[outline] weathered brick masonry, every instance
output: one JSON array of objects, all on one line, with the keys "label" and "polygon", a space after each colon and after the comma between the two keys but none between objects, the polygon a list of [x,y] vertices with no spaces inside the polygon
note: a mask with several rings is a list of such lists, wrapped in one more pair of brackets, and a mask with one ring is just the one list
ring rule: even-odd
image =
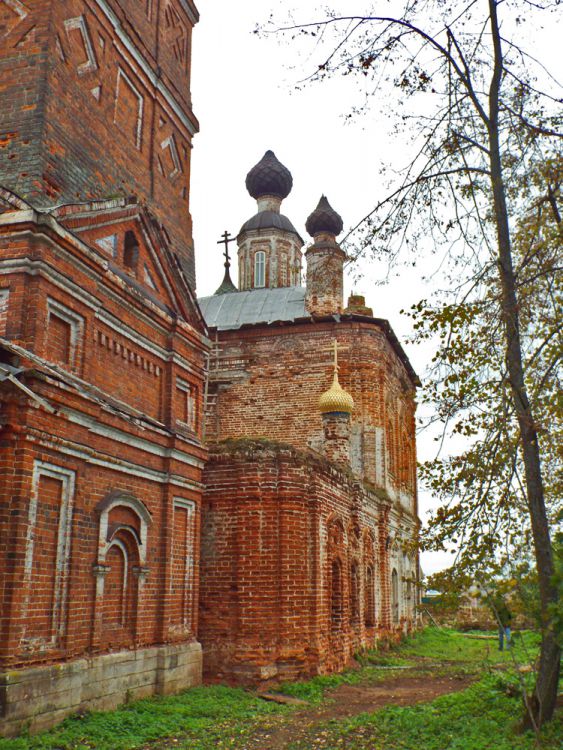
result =
[{"label": "weathered brick masonry", "polygon": [[274,326],[249,325],[240,329],[221,331],[216,357],[210,364],[210,391],[216,395],[206,423],[208,441],[242,437],[262,437],[292,444],[296,447],[322,449],[323,431],[318,409],[318,400],[324,386],[330,383],[332,342],[336,339],[339,347],[339,375],[342,386],[353,395],[355,405],[351,429],[351,467],[358,475],[372,484],[386,489],[412,513],[417,512],[415,485],[416,457],[414,432],[415,388],[404,362],[404,357],[385,321],[350,314],[341,317],[305,318]]},{"label": "weathered brick masonry", "polygon": [[286,679],[342,669],[354,653],[397,629],[412,625],[414,592],[403,587],[402,599],[396,601],[396,622],[390,592],[390,569],[396,569],[403,578],[414,579],[417,573],[412,559],[401,552],[398,543],[390,550],[389,540],[399,541],[403,523],[386,496],[362,484],[348,471],[338,468],[318,455],[268,440],[230,440],[213,448],[205,473],[204,523],[202,553],[200,631],[207,673],[250,682],[280,678]]},{"label": "weathered brick masonry", "polygon": [[418,577],[415,424],[415,391],[418,380],[387,321],[375,318],[361,297],[352,298],[346,309],[341,296],[344,253],[335,240],[343,225],[324,195],[305,225],[314,242],[307,250],[307,286],[299,286],[302,239],[279,207],[293,185],[289,172],[269,150],[247,176],[246,184],[259,212],[244,223],[238,236],[240,292],[227,277],[214,296],[199,300],[213,339],[205,401],[206,437],[211,453],[205,470],[201,572],[200,631],[206,673],[252,683],[327,672],[342,668],[357,650],[372,645],[382,636],[393,637],[416,625],[416,582]]},{"label": "weathered brick masonry", "polygon": [[76,709],[115,706],[127,697],[176,690],[200,681],[201,651],[197,638],[201,480],[206,453],[202,440],[206,329],[194,297],[194,265],[189,208],[190,148],[197,126],[189,95],[191,32],[198,16],[191,0],[0,0],[0,601],[0,734],[14,733],[23,725],[39,730]]},{"label": "weathered brick masonry", "polygon": [[238,234],[239,292],[227,274],[216,295],[196,301],[189,204],[190,148],[197,126],[189,94],[191,33],[198,16],[192,0],[0,0],[0,735],[47,727],[74,710],[115,706],[126,698],[176,690],[198,683],[204,666],[208,674],[253,683],[341,669],[356,650],[415,626],[417,514],[414,423],[416,376],[386,320],[375,318],[360,297],[343,304],[343,252],[336,240],[343,222],[323,196],[305,225],[314,242],[306,251],[309,281],[301,287],[303,238],[280,209],[292,186],[292,175],[269,150],[247,176],[247,187],[258,208]]},{"label": "weathered brick masonry", "polygon": [[[0,487],[0,568],[2,572],[0,640],[0,679],[4,696],[4,730],[11,731],[27,719],[35,729],[82,705],[111,706],[129,694],[142,695],[195,683],[201,670],[197,630],[199,513],[204,450],[201,441],[205,348],[201,320],[179,271],[174,271],[165,242],[138,205],[80,206],[86,244],[52,215],[38,215],[32,208],[0,214],[0,251],[3,259],[0,285],[8,300],[4,334],[0,341],[3,380],[0,386],[3,419],[0,433],[3,477]],[[106,677],[92,678],[99,665],[94,659],[68,682],[63,671],[58,686],[50,672],[34,672],[28,688],[29,668],[124,649],[149,649],[155,644],[182,644],[172,656],[183,659],[181,670],[157,668],[157,650],[137,675],[137,665],[125,662],[114,675],[106,658]],[[150,284],[128,275],[123,256],[127,232],[139,237],[138,265],[150,267]],[[110,263],[95,244],[96,224],[110,222],[118,238],[116,259]],[[66,218],[72,225],[76,215],[67,209]]]},{"label": "weathered brick masonry", "polygon": [[0,184],[40,207],[133,194],[150,203],[152,212],[163,222],[175,248],[185,260],[190,282],[195,283],[189,200],[190,153],[192,138],[199,127],[190,105],[191,32],[199,16],[191,0],[23,0],[13,1],[0,0],[0,68],[2,113],[0,120]]}]

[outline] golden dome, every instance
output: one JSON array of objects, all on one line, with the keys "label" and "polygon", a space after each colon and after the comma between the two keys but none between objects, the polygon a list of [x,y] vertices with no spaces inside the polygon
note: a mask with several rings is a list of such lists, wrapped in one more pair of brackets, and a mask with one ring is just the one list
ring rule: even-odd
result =
[{"label": "golden dome", "polygon": [[319,409],[321,413],[339,412],[351,414],[354,408],[354,402],[352,396],[341,387],[339,382],[337,372],[335,371],[332,385],[327,391],[322,394],[319,400]]}]

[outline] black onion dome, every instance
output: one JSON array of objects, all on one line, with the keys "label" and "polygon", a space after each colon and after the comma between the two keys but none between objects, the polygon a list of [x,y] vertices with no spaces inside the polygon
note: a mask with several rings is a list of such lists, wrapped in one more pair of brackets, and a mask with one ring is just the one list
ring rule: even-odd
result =
[{"label": "black onion dome", "polygon": [[336,236],[343,230],[343,221],[339,214],[335,212],[323,194],[316,208],[309,216],[306,222],[306,230],[312,236],[320,232],[327,232]]},{"label": "black onion dome", "polygon": [[286,198],[292,189],[293,181],[292,176],[288,169],[277,159],[273,151],[267,150],[263,157],[249,172],[246,177],[246,187],[251,196],[256,199],[265,195],[273,195],[282,199]]}]

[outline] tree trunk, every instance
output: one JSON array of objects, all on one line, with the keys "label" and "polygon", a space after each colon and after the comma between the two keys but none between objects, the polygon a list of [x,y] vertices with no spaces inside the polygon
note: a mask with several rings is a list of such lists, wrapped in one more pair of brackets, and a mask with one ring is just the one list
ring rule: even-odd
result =
[{"label": "tree trunk", "polygon": [[528,508],[531,522],[540,594],[542,626],[542,638],[539,669],[531,705],[532,716],[526,715],[524,725],[539,727],[553,716],[556,704],[560,659],[561,654],[551,622],[550,605],[557,602],[557,590],[552,580],[554,571],[548,519],[545,507],[537,429],[525,386],[516,285],[513,266],[510,233],[500,152],[498,123],[499,103],[499,94],[502,72],[502,51],[496,11],[497,0],[489,0],[491,26],[494,48],[495,65],[489,95],[489,118],[488,125],[491,177],[498,247],[498,266],[501,285],[506,348],[506,364],[520,431],[525,472],[525,482]]}]

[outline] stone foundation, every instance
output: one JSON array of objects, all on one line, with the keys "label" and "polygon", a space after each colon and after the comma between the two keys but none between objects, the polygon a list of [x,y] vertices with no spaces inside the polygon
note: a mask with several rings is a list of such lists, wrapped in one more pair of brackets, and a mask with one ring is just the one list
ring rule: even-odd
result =
[{"label": "stone foundation", "polygon": [[167,694],[200,684],[202,665],[201,647],[199,643],[188,643],[117,652],[55,665],[0,672],[0,736],[13,736],[24,730],[36,732],[49,728],[70,714],[86,710],[110,710],[128,700],[141,698],[156,694]]}]

